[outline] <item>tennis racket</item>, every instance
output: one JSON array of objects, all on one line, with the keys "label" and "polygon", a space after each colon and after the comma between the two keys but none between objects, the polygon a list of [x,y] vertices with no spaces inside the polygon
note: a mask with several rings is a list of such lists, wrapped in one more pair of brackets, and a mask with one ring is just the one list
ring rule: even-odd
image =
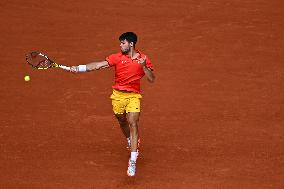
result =
[{"label": "tennis racket", "polygon": [[70,67],[62,65],[60,65],[51,60],[48,56],[40,52],[31,52],[26,55],[26,60],[29,65],[33,68],[41,70],[45,70],[51,68],[61,68],[65,70],[70,71]]}]

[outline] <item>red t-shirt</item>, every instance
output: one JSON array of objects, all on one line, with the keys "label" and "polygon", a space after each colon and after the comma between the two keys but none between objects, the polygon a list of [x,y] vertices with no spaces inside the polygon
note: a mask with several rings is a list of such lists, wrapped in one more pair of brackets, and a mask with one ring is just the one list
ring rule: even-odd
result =
[{"label": "red t-shirt", "polygon": [[[110,66],[114,66],[115,68],[115,82],[114,86],[111,87],[118,90],[124,90],[139,93],[141,93],[140,88],[140,80],[145,74],[143,69],[141,65],[137,62],[137,58],[145,57],[145,54],[143,54],[138,51],[139,55],[136,59],[133,59],[124,54],[120,52],[120,53],[113,54],[107,57],[106,60],[109,64]],[[146,65],[149,69],[153,70],[153,66],[150,60],[146,56]]]}]

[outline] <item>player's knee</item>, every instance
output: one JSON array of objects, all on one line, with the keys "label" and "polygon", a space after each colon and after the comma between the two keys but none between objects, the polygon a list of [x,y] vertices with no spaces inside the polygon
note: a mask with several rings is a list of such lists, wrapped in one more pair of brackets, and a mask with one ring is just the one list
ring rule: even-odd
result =
[{"label": "player's knee", "polygon": [[129,120],[129,126],[132,128],[137,128],[138,124],[138,121],[134,120]]}]

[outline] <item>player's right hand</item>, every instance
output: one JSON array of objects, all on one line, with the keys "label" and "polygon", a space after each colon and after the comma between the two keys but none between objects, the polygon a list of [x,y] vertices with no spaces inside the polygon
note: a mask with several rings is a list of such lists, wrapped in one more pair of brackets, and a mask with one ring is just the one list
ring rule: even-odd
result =
[{"label": "player's right hand", "polygon": [[72,66],[71,65],[70,72],[74,73],[78,73],[79,71],[79,70],[78,66]]}]

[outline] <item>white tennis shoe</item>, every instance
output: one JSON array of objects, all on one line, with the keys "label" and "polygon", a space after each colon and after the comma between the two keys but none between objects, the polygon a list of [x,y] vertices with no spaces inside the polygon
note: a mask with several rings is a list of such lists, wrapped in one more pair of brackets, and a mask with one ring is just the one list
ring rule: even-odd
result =
[{"label": "white tennis shoe", "polygon": [[135,176],[136,170],[136,161],[132,160],[129,159],[128,166],[127,175],[131,177],[134,176]]}]

